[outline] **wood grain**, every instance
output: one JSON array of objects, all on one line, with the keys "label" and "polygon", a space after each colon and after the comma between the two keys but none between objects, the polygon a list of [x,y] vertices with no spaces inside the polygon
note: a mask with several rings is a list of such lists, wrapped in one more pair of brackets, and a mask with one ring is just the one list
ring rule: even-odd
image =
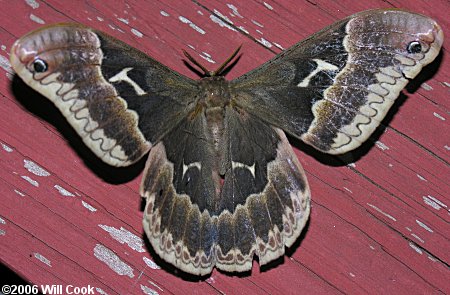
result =
[{"label": "wood grain", "polygon": [[[296,141],[291,141],[308,176],[312,192],[312,214],[306,232],[283,259],[262,270],[255,261],[252,273],[239,276],[231,276],[216,271],[208,278],[200,280],[177,273],[154,255],[144,237],[142,226],[142,205],[138,190],[144,161],[125,169],[112,168],[100,162],[83,144],[52,104],[28,88],[13,74],[8,62],[11,45],[17,38],[44,23],[79,22],[104,31],[138,48],[173,69],[190,77],[197,77],[183,63],[182,48],[187,50],[213,70],[242,43],[242,57],[227,77],[232,79],[256,67],[291,45],[337,20],[358,11],[372,8],[397,7],[428,15],[436,19],[446,31],[450,26],[448,1],[389,1],[251,1],[109,1],[27,1],[2,1],[0,12],[0,157],[0,262],[31,284],[56,284],[95,287],[98,294],[263,294],[372,293],[419,294],[450,293],[450,225],[450,127],[450,95],[449,37],[445,41],[442,54],[404,92],[383,124],[364,146],[345,158],[327,157]],[[2,284],[12,283],[3,277]]]}]

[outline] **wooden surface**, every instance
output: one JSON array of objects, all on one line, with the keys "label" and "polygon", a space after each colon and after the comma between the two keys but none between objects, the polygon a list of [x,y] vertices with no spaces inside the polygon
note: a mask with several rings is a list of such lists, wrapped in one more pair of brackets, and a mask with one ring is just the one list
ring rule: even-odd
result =
[{"label": "wooden surface", "polygon": [[251,275],[233,276],[214,271],[211,276],[200,280],[178,273],[157,258],[144,238],[142,224],[142,204],[138,191],[144,160],[127,169],[112,168],[99,161],[84,145],[53,106],[14,77],[8,63],[10,46],[17,38],[44,23],[79,22],[102,30],[140,49],[173,69],[191,77],[196,77],[183,63],[182,49],[186,49],[211,69],[215,69],[238,45],[243,44],[242,57],[227,77],[232,79],[258,66],[279,52],[334,21],[361,10],[395,6],[428,15],[438,20],[445,32],[449,27],[449,1],[390,1],[271,1],[163,1],[12,1],[0,0],[0,177],[0,260],[4,265],[2,269],[2,284],[13,283],[13,272],[31,284],[54,284],[95,287],[97,294],[287,294],[354,293],[431,294],[450,293],[450,210],[450,115],[449,38],[445,40],[443,52],[409,87],[398,100],[383,124],[363,147],[344,159],[323,155],[296,141],[291,141],[307,174],[312,192],[312,211],[307,230],[283,259],[261,270],[255,261]]}]

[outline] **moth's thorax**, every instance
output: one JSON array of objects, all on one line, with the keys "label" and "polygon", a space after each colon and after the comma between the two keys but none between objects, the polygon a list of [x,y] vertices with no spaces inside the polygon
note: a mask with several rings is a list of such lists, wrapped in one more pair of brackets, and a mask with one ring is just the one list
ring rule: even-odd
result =
[{"label": "moth's thorax", "polygon": [[207,77],[200,80],[200,88],[202,93],[204,94],[203,101],[207,109],[212,108],[223,108],[229,103],[230,99],[229,83],[224,77],[220,76],[214,77]]}]

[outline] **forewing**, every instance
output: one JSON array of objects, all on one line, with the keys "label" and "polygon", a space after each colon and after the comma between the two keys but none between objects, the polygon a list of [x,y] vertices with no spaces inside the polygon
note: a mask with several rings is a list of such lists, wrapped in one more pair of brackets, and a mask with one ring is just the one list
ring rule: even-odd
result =
[{"label": "forewing", "polygon": [[370,135],[380,123],[409,79],[414,78],[424,66],[433,61],[438,54],[443,41],[443,32],[436,22],[424,16],[398,10],[373,10],[356,14],[334,24],[290,48],[262,66],[231,82],[237,104],[249,112],[299,138],[305,142],[326,153],[337,154],[349,151],[361,145]]},{"label": "forewing", "polygon": [[52,101],[59,109],[90,149],[106,163],[116,166],[126,166],[138,160],[189,112],[197,93],[195,82],[174,72],[141,52],[105,34],[83,26],[74,24],[62,24],[41,28],[19,39],[14,45],[11,52],[11,64],[18,75],[30,86]]}]

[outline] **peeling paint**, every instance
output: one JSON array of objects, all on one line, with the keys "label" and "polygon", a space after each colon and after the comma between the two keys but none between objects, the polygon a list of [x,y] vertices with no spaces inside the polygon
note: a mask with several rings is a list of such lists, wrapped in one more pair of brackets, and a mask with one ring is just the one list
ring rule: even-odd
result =
[{"label": "peeling paint", "polygon": [[183,23],[187,24],[193,29],[201,34],[205,34],[206,32],[202,29],[193,23],[193,22],[186,18],[182,16],[179,16],[179,20]]},{"label": "peeling paint", "polygon": [[141,290],[142,290],[144,294],[152,295],[156,295],[160,294],[156,291],[146,286],[141,284],[140,287],[141,285]]},{"label": "peeling paint", "polygon": [[237,6],[236,8],[235,6],[231,4],[227,4],[227,5],[232,11],[231,15],[237,16],[238,17],[243,18],[243,16],[239,14],[241,13],[238,12]]},{"label": "peeling paint", "polygon": [[387,150],[389,150],[389,147],[380,141],[376,141],[375,143],[378,148],[384,151]]},{"label": "peeling paint", "polygon": [[34,257],[50,267],[52,267],[51,263],[52,262],[41,254],[36,252],[32,254],[34,255]]},{"label": "peeling paint", "polygon": [[409,245],[410,247],[418,253],[421,254],[423,254],[423,252],[419,247],[414,244],[415,243],[410,242]]},{"label": "peeling paint", "polygon": [[433,230],[432,229],[422,222],[418,220],[416,220],[416,223],[427,231],[431,233],[433,233]]},{"label": "peeling paint", "polygon": [[110,226],[99,224],[98,226],[110,234],[111,237],[116,240],[122,244],[126,244],[132,249],[136,251],[141,253],[145,252],[145,249],[143,248],[144,244],[143,240],[141,238],[125,229],[121,227],[120,230]]},{"label": "peeling paint", "polygon": [[216,63],[211,57],[208,53],[204,52],[201,53],[203,54],[199,54],[199,56],[211,63],[214,64]]},{"label": "peeling paint", "polygon": [[353,193],[351,190],[346,187],[343,187],[345,190],[351,193]]},{"label": "peeling paint", "polygon": [[[14,72],[9,61],[9,59],[1,55],[0,56],[0,67],[4,69],[6,73],[6,77],[10,80],[12,81],[13,80]],[[4,46],[5,45],[2,45],[2,49]]]},{"label": "peeling paint", "polygon": [[6,235],[6,231],[1,229],[0,230],[0,236],[2,236]]},{"label": "peeling paint", "polygon": [[161,15],[166,17],[170,16],[170,14],[162,10],[160,12]]},{"label": "peeling paint", "polygon": [[33,0],[25,0],[26,4],[30,6],[31,8],[35,9],[39,8],[39,3],[37,1]]},{"label": "peeling paint", "polygon": [[428,91],[433,90],[433,87],[426,83],[422,83],[420,87],[425,90]]},{"label": "peeling paint", "polygon": [[349,275],[354,278],[355,277],[357,276],[351,272],[350,271]]},{"label": "peeling paint", "polygon": [[103,295],[107,295],[109,293],[107,293],[103,290],[102,289],[97,287],[96,290],[99,294]]},{"label": "peeling paint", "polygon": [[248,31],[242,26],[237,27],[243,32],[247,34],[249,34],[249,31]]},{"label": "peeling paint", "polygon": [[235,29],[226,23],[216,16],[215,15],[211,15],[210,18],[213,22],[218,24],[220,27],[224,27],[229,29],[233,31],[237,31]]},{"label": "peeling paint", "polygon": [[439,114],[435,112],[433,112],[433,115],[437,118],[443,121],[447,120],[442,116]]},{"label": "peeling paint", "polygon": [[347,167],[356,168],[356,164],[354,163],[351,163],[347,164]]},{"label": "peeling paint", "polygon": [[[2,143],[1,145],[2,145],[3,150],[4,150],[9,153],[13,152],[13,149],[7,145]],[[1,60],[2,56],[0,56],[0,63],[1,65]]]},{"label": "peeling paint", "polygon": [[104,20],[102,17],[98,16],[97,15],[97,20],[101,22],[105,21]]},{"label": "peeling paint", "polygon": [[446,145],[445,144],[444,148],[449,151],[450,151],[450,146]]},{"label": "peeling paint", "polygon": [[131,31],[133,34],[140,38],[144,37],[143,36],[143,33],[142,33],[136,29],[132,28]]},{"label": "peeling paint", "polygon": [[68,191],[62,187],[58,185],[54,185],[54,188],[57,189],[62,196],[73,197],[74,197],[76,196],[72,193]]},{"label": "peeling paint", "polygon": [[254,20],[251,20],[251,22],[255,24],[257,26],[262,28],[265,26],[260,23]]},{"label": "peeling paint", "polygon": [[5,220],[4,219],[0,217],[0,224],[6,224]]},{"label": "peeling paint", "polygon": [[100,244],[97,244],[94,249],[94,256],[98,259],[106,264],[110,268],[115,272],[120,275],[125,275],[131,278],[135,276],[132,269],[129,265],[125,263],[111,250]]},{"label": "peeling paint", "polygon": [[164,290],[155,283],[149,280],[148,281],[149,283],[160,290],[161,291],[162,291]]},{"label": "peeling paint", "polygon": [[444,85],[448,87],[450,87],[450,83],[448,82],[443,82]]},{"label": "peeling paint", "polygon": [[45,177],[52,175],[47,171],[41,167],[37,164],[32,161],[25,159],[23,160],[24,164],[24,168],[25,168],[30,172],[35,175]]},{"label": "peeling paint", "polygon": [[265,47],[270,48],[273,46],[270,42],[263,38],[259,39],[261,40],[256,40],[259,42],[265,46]]},{"label": "peeling paint", "polygon": [[33,14],[30,14],[30,19],[35,22],[39,24],[45,24],[45,21],[39,17]]},{"label": "peeling paint", "polygon": [[423,196],[424,203],[432,207],[437,210],[439,210],[442,208],[447,208],[447,205],[446,205],[437,199],[430,195],[426,196]]},{"label": "peeling paint", "polygon": [[152,269],[160,269],[160,266],[158,265],[152,260],[144,256],[143,259],[143,260],[147,266],[151,268]]},{"label": "peeling paint", "polygon": [[14,189],[14,192],[22,197],[26,196],[25,195],[25,194],[16,189]]},{"label": "peeling paint", "polygon": [[284,50],[284,46],[283,48],[280,44],[273,42],[274,45],[278,48],[282,50]]},{"label": "peeling paint", "polygon": [[117,18],[118,20],[126,24],[129,24],[129,20],[124,18]]},{"label": "peeling paint", "polygon": [[396,218],[395,218],[392,216],[382,211],[382,210],[375,206],[369,203],[367,203],[367,205],[374,209],[385,216],[394,221],[397,221]]},{"label": "peeling paint", "polygon": [[416,238],[419,242],[424,243],[425,241],[417,235],[415,234],[411,234],[412,237]]},{"label": "peeling paint", "polygon": [[274,10],[272,6],[265,2],[263,2],[263,4],[266,8],[270,10]]},{"label": "peeling paint", "polygon": [[82,205],[90,211],[92,212],[96,212],[97,210],[97,209],[86,202],[84,201],[82,201]]},{"label": "peeling paint", "polygon": [[419,179],[423,181],[427,181],[426,182],[428,181],[422,176],[418,174],[416,174]]},{"label": "peeling paint", "polygon": [[21,176],[21,178],[25,180],[31,184],[36,187],[39,187],[39,183],[31,178],[27,176]]}]

